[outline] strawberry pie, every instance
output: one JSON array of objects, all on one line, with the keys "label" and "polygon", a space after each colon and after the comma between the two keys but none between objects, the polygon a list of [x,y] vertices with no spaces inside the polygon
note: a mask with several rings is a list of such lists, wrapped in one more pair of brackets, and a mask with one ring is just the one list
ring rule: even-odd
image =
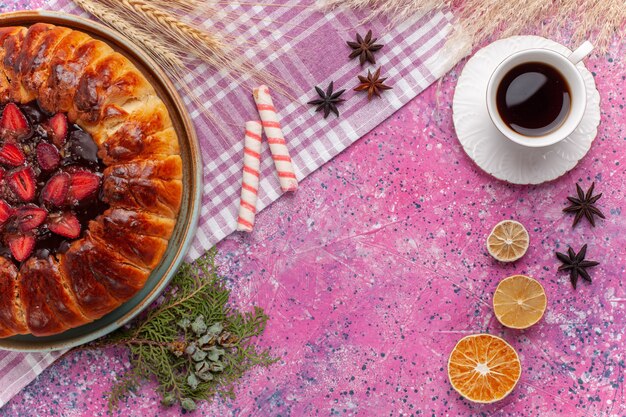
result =
[{"label": "strawberry pie", "polygon": [[174,229],[182,198],[182,166],[177,136],[165,105],[140,71],[125,57],[104,43],[78,31],[45,24],[37,24],[27,27],[0,27],[0,337],[29,333],[38,336],[56,334],[99,318],[115,309],[142,288],[151,272],[160,263]]}]

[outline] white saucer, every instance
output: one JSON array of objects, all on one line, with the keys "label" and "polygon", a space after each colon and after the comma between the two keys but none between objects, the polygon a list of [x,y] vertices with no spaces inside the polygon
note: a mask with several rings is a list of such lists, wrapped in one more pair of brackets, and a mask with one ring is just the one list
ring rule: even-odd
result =
[{"label": "white saucer", "polygon": [[527,148],[513,142],[500,133],[487,114],[486,95],[487,84],[491,74],[500,62],[513,53],[530,48],[544,48],[567,54],[571,51],[562,45],[542,37],[534,36],[516,36],[497,41],[478,51],[466,64],[456,86],[453,103],[453,118],[457,136],[467,154],[481,169],[499,179],[516,184],[537,184],[556,179],[575,167],[580,159],[584,158],[596,136],[600,118],[600,97],[592,75],[581,62],[577,65],[583,76],[587,90],[587,104],[583,120],[575,131],[566,139],[554,145],[541,148]]}]

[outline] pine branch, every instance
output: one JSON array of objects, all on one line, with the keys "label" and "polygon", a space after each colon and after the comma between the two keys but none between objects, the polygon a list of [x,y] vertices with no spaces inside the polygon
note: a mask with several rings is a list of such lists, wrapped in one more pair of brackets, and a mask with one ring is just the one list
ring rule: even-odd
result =
[{"label": "pine branch", "polygon": [[216,251],[210,251],[206,256],[191,264],[186,264],[181,267],[159,305],[129,329],[120,330],[91,344],[87,348],[122,346],[129,349],[131,368],[112,388],[109,394],[109,407],[111,411],[132,391],[144,381],[155,380],[164,405],[178,404],[188,411],[195,409],[197,401],[211,401],[216,394],[231,399],[234,395],[233,386],[247,371],[256,366],[268,366],[277,360],[266,350],[259,350],[250,339],[263,334],[268,318],[261,308],[255,307],[252,312],[241,312],[228,306],[230,291],[225,287],[223,278],[218,275],[214,263]]}]

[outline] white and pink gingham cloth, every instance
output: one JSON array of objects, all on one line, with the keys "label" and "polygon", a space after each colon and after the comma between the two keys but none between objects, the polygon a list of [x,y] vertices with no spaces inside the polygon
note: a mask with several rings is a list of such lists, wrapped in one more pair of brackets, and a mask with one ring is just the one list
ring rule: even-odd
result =
[{"label": "white and pink gingham cloth", "polygon": [[[458,55],[444,49],[445,37],[450,28],[451,14],[436,12],[390,28],[387,21],[379,20],[363,23],[364,15],[344,10],[322,12],[301,6],[315,1],[272,0],[272,4],[284,3],[295,7],[264,7],[248,3],[224,5],[224,13],[237,13],[237,23],[223,24],[224,30],[235,36],[259,40],[262,54],[251,51],[246,55],[254,63],[287,82],[291,98],[274,93],[274,103],[279,114],[298,180],[303,179],[383,121],[444,74],[455,64]],[[249,80],[243,85],[235,85],[227,75],[200,65],[196,77],[190,74],[187,83],[197,95],[213,109],[217,120],[223,121],[225,131],[214,127],[208,118],[185,97],[199,137],[204,163],[204,196],[198,233],[188,256],[194,260],[236,229],[237,223],[241,182],[243,143],[241,133],[245,121],[258,117],[251,91],[257,82]],[[62,353],[28,354],[0,351],[0,407],[54,361]],[[282,193],[267,144],[265,141],[262,148],[261,177],[257,207],[259,211],[277,199]],[[376,55],[377,65],[360,67],[358,60],[348,60],[350,50],[345,41],[353,40],[357,31],[363,35],[370,29],[379,38],[378,43],[386,45]],[[375,68],[382,64],[382,76],[388,77],[393,89],[368,103],[365,97],[352,91],[357,83],[357,76]],[[313,87],[318,86],[324,89],[334,80],[335,90],[347,89],[343,96],[347,101],[340,106],[340,118],[331,115],[326,119],[306,102],[318,97]],[[69,0],[47,0],[43,8],[87,16]],[[212,16],[217,22],[221,16]]]}]

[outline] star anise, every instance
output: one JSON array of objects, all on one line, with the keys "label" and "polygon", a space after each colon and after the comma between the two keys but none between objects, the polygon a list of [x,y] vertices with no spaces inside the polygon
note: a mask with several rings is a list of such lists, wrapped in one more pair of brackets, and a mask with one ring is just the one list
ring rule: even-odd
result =
[{"label": "star anise", "polygon": [[332,81],[325,92],[320,88],[316,86],[315,88],[320,98],[315,100],[310,101],[306,104],[309,104],[317,106],[316,111],[318,112],[324,109],[324,118],[327,118],[331,111],[337,116],[339,116],[337,105],[345,101],[345,100],[339,97],[346,91],[342,90],[335,92],[333,92],[334,85]]},{"label": "star anise", "polygon": [[358,78],[361,84],[358,85],[353,91],[367,91],[368,95],[368,100],[371,100],[374,95],[380,97],[380,93],[385,90],[389,90],[393,88],[392,87],[385,85],[384,82],[387,78],[380,78],[381,67],[380,66],[372,76],[372,72],[368,70],[368,76],[366,77],[358,75]]},{"label": "star anise", "polygon": [[599,265],[599,262],[585,260],[587,248],[587,244],[585,244],[578,253],[575,253],[573,249],[570,247],[567,255],[556,251],[556,256],[563,264],[558,269],[558,271],[569,271],[570,275],[570,280],[575,290],[576,288],[579,276],[591,283],[591,277],[585,269]]},{"label": "star anise", "polygon": [[576,226],[583,216],[595,227],[594,215],[599,217],[605,219],[604,214],[594,205],[601,197],[603,193],[593,196],[595,181],[585,194],[577,182],[576,186],[578,198],[574,197],[567,197],[571,204],[571,205],[562,210],[565,212],[572,213],[576,213],[572,227]]},{"label": "star anise", "polygon": [[377,64],[373,53],[381,49],[384,45],[379,44],[375,44],[377,38],[372,39],[372,32],[370,29],[363,39],[357,32],[356,37],[356,42],[347,41],[347,44],[354,50],[349,56],[350,59],[354,59],[358,56],[360,61],[360,65],[363,66],[366,61],[368,61],[373,64]]}]

